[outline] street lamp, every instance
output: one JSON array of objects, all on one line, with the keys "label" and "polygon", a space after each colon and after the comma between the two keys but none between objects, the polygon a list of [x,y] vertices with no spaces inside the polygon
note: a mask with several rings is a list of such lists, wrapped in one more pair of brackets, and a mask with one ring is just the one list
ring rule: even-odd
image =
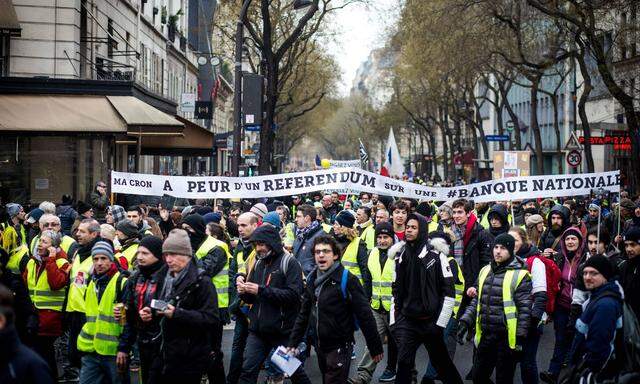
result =
[{"label": "street lamp", "polygon": [[[234,85],[234,119],[233,144],[232,171],[233,176],[239,176],[240,159],[242,126],[242,113],[241,109],[242,97],[242,58],[244,35],[244,21],[246,17],[252,0],[244,0],[238,20],[235,39]],[[293,8],[297,10],[313,5],[313,0],[294,0]]]}]

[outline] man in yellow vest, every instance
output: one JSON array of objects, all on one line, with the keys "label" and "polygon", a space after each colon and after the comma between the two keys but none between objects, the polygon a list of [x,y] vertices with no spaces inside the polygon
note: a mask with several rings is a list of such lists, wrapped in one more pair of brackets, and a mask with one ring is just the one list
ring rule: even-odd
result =
[{"label": "man in yellow vest", "polygon": [[364,241],[369,251],[374,248],[376,241],[375,226],[371,220],[371,208],[362,206],[358,208],[356,212],[356,225],[360,238]]},{"label": "man in yellow vest", "polygon": [[[78,248],[77,242],[70,236],[64,235],[61,230],[61,221],[59,217],[55,215],[45,213],[40,217],[38,221],[40,232],[44,232],[46,230],[52,230],[62,235],[62,238],[60,248],[67,254],[68,260],[72,260]],[[30,244],[29,249],[32,255],[36,253],[40,235],[36,235],[32,240]]]},{"label": "man in yellow vest", "polygon": [[188,234],[198,267],[204,271],[205,275],[209,276],[216,290],[220,320],[212,333],[213,337],[212,344],[213,358],[208,370],[209,382],[224,383],[226,379],[224,371],[222,346],[223,326],[230,322],[229,308],[229,265],[231,257],[228,247],[224,242],[206,234],[206,227],[204,217],[194,212],[183,219],[182,227]]},{"label": "man in yellow vest", "polygon": [[[21,204],[11,203],[6,204],[6,210],[9,217],[9,221],[0,224],[0,232],[2,235],[0,246],[11,256],[16,254],[17,252],[21,252],[20,258],[24,257],[23,253],[22,246],[27,246],[27,235],[25,226],[23,224],[26,214]],[[17,268],[9,267],[12,271]],[[16,260],[15,256],[13,259]]]},{"label": "man in yellow vest", "polygon": [[357,229],[354,228],[355,220],[354,215],[347,210],[344,210],[339,212],[335,219],[333,226],[334,236],[342,253],[341,258],[342,265],[359,279],[366,292],[371,292],[371,278],[367,266],[368,252],[366,244],[358,235]]},{"label": "man in yellow vest", "polygon": [[[252,234],[258,227],[258,217],[252,213],[247,212],[241,214],[237,220],[238,230],[240,237],[237,247],[235,249],[231,265],[231,271],[230,275],[235,283],[237,276],[243,280],[251,270],[255,261],[255,250],[253,245],[250,241]],[[237,384],[242,370],[243,358],[246,342],[248,335],[248,321],[246,315],[248,311],[248,307],[242,304],[240,300],[236,296],[235,284],[233,284],[232,292],[234,299],[230,311],[235,317],[235,322],[234,333],[231,352],[229,369],[227,380],[228,384]]]},{"label": "man in yellow vest", "polygon": [[123,257],[126,259],[128,266],[128,270],[133,270],[136,264],[135,259],[136,254],[139,244],[139,233],[138,228],[132,220],[125,219],[116,224],[116,235],[120,244],[121,248],[118,250],[116,258]]},{"label": "man in yellow vest", "polygon": [[86,321],[77,339],[77,349],[83,353],[79,384],[100,383],[104,382],[113,383],[127,382],[128,375],[124,366],[116,364],[119,339],[123,329],[121,306],[123,301],[122,294],[126,280],[120,273],[115,262],[114,250],[109,242],[99,240],[92,248],[93,271],[85,296],[85,307]]},{"label": "man in yellow vest", "polygon": [[[393,226],[389,221],[375,226],[375,230],[377,246],[371,250],[368,260],[368,268],[370,272],[372,281],[372,291],[367,293],[371,298],[371,307],[381,341],[388,340],[387,365],[385,370],[378,380],[382,382],[389,382],[395,380],[397,357],[397,347],[391,333],[389,322],[389,312],[391,307],[392,291],[392,285],[394,278],[394,262],[388,258],[388,250],[394,243],[394,237]],[[371,383],[377,364],[372,358],[368,350],[365,350],[364,356],[357,367],[357,378],[350,378],[350,383],[359,383],[366,384]]]},{"label": "man in yellow vest", "polygon": [[[77,369],[80,367],[80,355],[77,349],[77,338],[85,321],[85,292],[89,283],[90,271],[93,265],[93,261],[91,254],[93,246],[100,240],[100,224],[94,219],[85,219],[79,225],[76,232],[76,236],[78,243],[78,250],[70,261],[71,263],[71,269],[69,279],[70,282],[67,297],[67,301],[65,310],[69,334],[68,341],[68,356],[70,364]],[[69,369],[65,371],[65,376],[70,379],[77,378],[77,374]]]},{"label": "man in yellow vest", "polygon": [[529,329],[532,299],[531,298],[532,282],[525,263],[514,255],[515,240],[510,234],[500,234],[495,238],[493,250],[493,262],[481,269],[477,283],[478,296],[474,297],[460,319],[458,331],[458,341],[462,344],[475,325],[475,343],[477,350],[473,368],[473,383],[484,383],[489,382],[495,367],[497,384],[512,383],[516,364]]}]

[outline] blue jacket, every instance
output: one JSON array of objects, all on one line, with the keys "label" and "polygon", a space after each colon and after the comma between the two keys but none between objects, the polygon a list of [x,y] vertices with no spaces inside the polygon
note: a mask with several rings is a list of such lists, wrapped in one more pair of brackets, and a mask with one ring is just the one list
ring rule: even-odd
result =
[{"label": "blue jacket", "polygon": [[301,265],[305,276],[308,276],[316,266],[315,261],[315,257],[312,251],[314,241],[316,237],[325,234],[320,224],[316,228],[306,233],[303,239],[296,237],[292,247],[294,257],[296,258]]},{"label": "blue jacket", "polygon": [[615,281],[611,281],[591,292],[591,296],[583,305],[584,310],[580,318],[576,323],[577,334],[575,342],[578,359],[584,360],[585,366],[593,372],[598,372],[602,370],[613,356],[615,335],[618,329],[622,328],[622,316],[623,312],[622,303],[622,296],[620,288]]}]

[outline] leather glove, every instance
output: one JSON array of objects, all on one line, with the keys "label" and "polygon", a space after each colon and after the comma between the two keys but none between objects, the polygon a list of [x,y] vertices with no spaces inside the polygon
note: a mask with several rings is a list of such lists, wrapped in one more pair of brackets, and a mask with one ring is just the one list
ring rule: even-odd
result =
[{"label": "leather glove", "polygon": [[468,339],[470,332],[469,327],[466,322],[462,321],[458,322],[458,327],[456,335],[457,337],[457,341],[460,345],[464,345],[465,343]]}]

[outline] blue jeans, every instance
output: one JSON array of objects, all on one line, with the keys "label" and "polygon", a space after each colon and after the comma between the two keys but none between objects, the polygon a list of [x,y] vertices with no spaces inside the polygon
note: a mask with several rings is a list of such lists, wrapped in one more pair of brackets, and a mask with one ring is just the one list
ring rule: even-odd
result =
[{"label": "blue jeans", "polygon": [[230,363],[227,378],[227,383],[232,384],[237,384],[242,370],[243,358],[245,347],[248,335],[248,319],[243,314],[242,316],[238,315],[235,321],[234,333],[230,358]]},{"label": "blue jeans", "polygon": [[80,384],[106,383],[123,384],[129,383],[129,379],[128,372],[118,373],[116,365],[116,356],[105,356],[94,353],[81,356],[81,367],[79,381]]},{"label": "blue jeans", "polygon": [[562,366],[565,361],[569,348],[567,337],[567,326],[569,319],[570,310],[558,306],[557,305],[553,315],[554,330],[555,334],[555,343],[553,355],[549,365],[549,372],[556,376],[560,373]]},{"label": "blue jeans", "polygon": [[521,362],[520,361],[521,369],[521,377],[523,384],[537,384],[539,380],[538,376],[537,359],[537,353],[540,340],[543,330],[543,326],[539,325],[536,329],[529,332],[523,346]]},{"label": "blue jeans", "polygon": [[[455,354],[457,342],[456,340],[456,336],[458,321],[452,316],[445,329],[444,330],[443,335],[449,356],[453,360]],[[434,366],[432,364],[430,359],[427,369],[425,373],[424,377],[429,379],[436,380],[437,378],[437,373]]]}]

